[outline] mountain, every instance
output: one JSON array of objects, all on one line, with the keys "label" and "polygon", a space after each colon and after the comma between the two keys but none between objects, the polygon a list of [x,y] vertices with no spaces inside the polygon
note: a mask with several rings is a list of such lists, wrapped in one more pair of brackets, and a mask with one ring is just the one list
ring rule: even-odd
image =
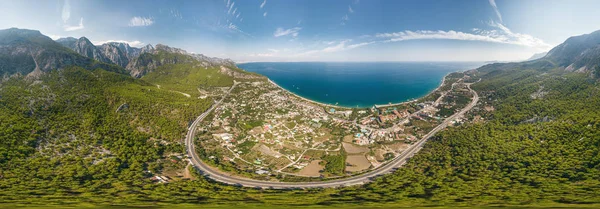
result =
[{"label": "mountain", "polygon": [[100,47],[104,47],[111,46],[118,48],[127,58],[128,59],[132,59],[137,56],[141,53],[141,49],[133,47],[131,47],[128,43],[116,42],[109,42],[104,44]]},{"label": "mountain", "polygon": [[99,61],[118,65],[125,68],[133,77],[139,78],[163,65],[170,64],[184,64],[198,61],[203,68],[214,66],[224,66],[235,67],[235,63],[229,59],[225,59],[210,57],[200,54],[189,53],[182,49],[171,47],[159,43],[155,47],[149,44],[141,48],[131,47],[128,43],[112,42],[106,43],[99,46],[93,45],[87,38],[83,37],[77,39],[71,37],[58,39],[57,42],[86,57],[92,58]]},{"label": "mountain", "polygon": [[112,63],[117,64],[111,61],[113,60],[108,59],[106,55],[99,50],[90,40],[85,37],[80,37],[75,43],[75,47],[73,50],[78,53],[86,57],[94,59],[103,62]]},{"label": "mountain", "polygon": [[539,59],[544,57],[548,52],[540,52],[542,53],[537,53],[533,55],[528,59],[525,61],[529,61]]},{"label": "mountain", "polygon": [[90,40],[85,37],[82,37],[78,39],[72,37],[68,37],[55,40],[60,44],[74,51],[83,56],[94,59],[98,61],[118,65],[122,67],[126,67],[130,60],[135,56],[139,55],[140,49],[134,48],[125,43],[110,42],[99,46],[94,45]]},{"label": "mountain", "polygon": [[235,63],[228,59],[213,58],[205,56],[201,54],[194,54],[178,48],[171,47],[161,44],[157,44],[155,48],[150,45],[146,46],[140,50],[140,55],[132,60],[127,66],[126,69],[134,77],[139,78],[163,65],[172,64],[189,64],[198,63],[198,67],[209,68],[207,67],[224,66],[235,67]]},{"label": "mountain", "polygon": [[[0,30],[0,75],[7,76],[16,74],[32,76],[36,77],[43,73],[48,72],[54,69],[61,69],[68,66],[80,66],[89,69],[93,69],[101,67],[111,71],[122,72],[123,70],[111,65],[96,61],[92,59],[85,57],[54,41],[50,38],[42,34],[36,30],[32,30],[12,28],[8,29]],[[65,41],[73,41],[70,39],[65,39]],[[78,43],[74,42],[76,48]]]},{"label": "mountain", "polygon": [[55,41],[60,44],[70,49],[75,49],[76,45],[76,43],[78,40],[78,39],[71,37],[68,37],[64,38],[60,38],[56,40]]},{"label": "mountain", "polygon": [[500,63],[487,64],[479,68],[478,71],[484,73],[491,72],[497,70],[524,69],[535,69],[539,71],[546,71],[557,68],[564,69],[565,71],[583,73],[589,74],[592,77],[600,78],[600,30],[591,33],[578,36],[571,37],[559,45],[550,50],[546,55],[535,60],[534,58],[542,55],[538,53],[528,60],[522,62]]},{"label": "mountain", "polygon": [[592,33],[568,38],[566,41],[550,50],[544,59],[554,62],[557,66],[564,67],[566,71],[584,72],[588,72],[597,68],[600,63],[600,30]]},{"label": "mountain", "polygon": [[130,60],[130,56],[134,56],[139,50],[135,50],[130,47],[126,44],[122,45],[120,45],[124,43],[106,43],[102,45],[97,47],[96,47],[103,57],[107,62],[110,62],[123,67],[126,67]]}]

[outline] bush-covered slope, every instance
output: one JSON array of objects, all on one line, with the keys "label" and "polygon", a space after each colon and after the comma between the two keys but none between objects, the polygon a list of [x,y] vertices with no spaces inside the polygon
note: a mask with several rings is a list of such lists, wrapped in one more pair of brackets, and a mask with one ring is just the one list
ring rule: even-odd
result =
[{"label": "bush-covered slope", "polygon": [[39,81],[33,82],[16,77],[0,85],[0,181],[1,199],[6,200],[23,195],[43,194],[60,196],[65,195],[105,193],[111,190],[133,190],[140,189],[151,182],[146,178],[149,165],[164,157],[163,153],[174,152],[183,153],[182,141],[189,122],[210,106],[211,101],[185,97],[180,94],[156,88],[155,86],[128,76],[100,70],[91,71],[78,68],[68,68],[61,71],[53,71],[42,76]]}]

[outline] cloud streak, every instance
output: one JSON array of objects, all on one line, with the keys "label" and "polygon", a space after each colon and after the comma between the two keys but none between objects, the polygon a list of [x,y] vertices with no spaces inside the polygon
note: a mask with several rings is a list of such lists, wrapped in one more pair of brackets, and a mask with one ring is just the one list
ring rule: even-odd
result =
[{"label": "cloud streak", "polygon": [[233,8],[235,4],[235,2],[232,2],[228,10],[227,14],[231,14]]},{"label": "cloud streak", "polygon": [[315,54],[324,53],[331,53],[344,51],[353,49],[373,44],[381,42],[379,41],[373,41],[350,44],[352,41],[351,39],[347,39],[345,40],[338,41],[336,45],[335,43],[337,42],[329,42],[326,44],[334,46],[330,46],[320,49],[306,51],[295,55],[296,56],[307,56]]},{"label": "cloud streak", "polygon": [[136,16],[136,17],[131,18],[129,22],[128,26],[132,27],[136,27],[149,26],[153,24],[154,24],[154,20],[152,18],[140,17]]},{"label": "cloud streak", "polygon": [[491,22],[487,24],[495,29],[490,30],[474,29],[470,32],[465,32],[450,30],[446,31],[442,30],[418,30],[414,31],[408,30],[390,33],[379,33],[363,37],[372,39],[368,41],[354,43],[352,39],[347,39],[339,41],[329,42],[323,42],[329,46],[319,49],[313,49],[298,54],[295,56],[304,56],[322,53],[331,53],[349,50],[374,44],[406,41],[415,40],[449,40],[472,41],[486,42],[502,44],[508,44],[515,45],[543,50],[549,50],[552,46],[539,39],[527,34],[516,33],[500,23],[495,22]]},{"label": "cloud streak", "polygon": [[264,8],[265,4],[266,6],[267,0],[265,0],[261,3],[260,7],[261,9]]},{"label": "cloud streak", "polygon": [[509,44],[529,47],[543,49],[547,49],[552,46],[539,39],[527,34],[515,33],[500,23],[492,22],[489,25],[500,30],[489,30],[473,29],[473,33],[462,32],[451,30],[447,31],[439,30],[438,31],[426,30],[411,31],[409,30],[392,33],[380,33],[375,35],[375,37],[382,38],[388,38],[382,42],[394,42],[411,40],[434,39],[456,40],[489,42],[496,43]]},{"label": "cloud streak", "polygon": [[278,37],[292,35],[290,36],[297,37],[299,33],[299,31],[303,28],[297,27],[296,27],[288,29],[284,29],[280,27],[279,29],[278,27],[274,33],[274,37]]},{"label": "cloud streak", "polygon": [[352,4],[357,5],[359,2],[359,0],[354,1],[351,5],[348,5],[348,12],[343,16],[342,17],[340,25],[345,26],[343,25],[347,25],[345,24],[350,20],[349,15],[354,13],[355,12],[353,8],[352,9]]},{"label": "cloud streak", "polygon": [[501,23],[503,22],[501,14],[496,4],[495,0],[489,0],[490,5],[492,6],[495,11],[496,14],[498,18]]},{"label": "cloud streak", "polygon": [[63,23],[66,23],[70,18],[70,5],[69,0],[66,0],[64,3],[64,4],[62,8],[62,12],[61,17],[63,21]]},{"label": "cloud streak", "polygon": [[66,31],[74,31],[84,29],[83,20],[83,18],[80,18],[80,20],[79,25],[74,26],[68,25],[67,24],[63,25],[63,29]]}]

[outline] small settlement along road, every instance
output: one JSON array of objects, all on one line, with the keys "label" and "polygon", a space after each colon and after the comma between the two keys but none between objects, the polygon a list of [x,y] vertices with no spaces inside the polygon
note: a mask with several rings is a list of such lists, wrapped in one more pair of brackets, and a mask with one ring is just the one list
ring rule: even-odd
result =
[{"label": "small settlement along road", "polygon": [[411,146],[401,154],[397,156],[389,162],[371,171],[358,175],[342,179],[326,181],[310,182],[276,182],[256,180],[237,176],[233,176],[219,171],[215,168],[209,166],[203,163],[196,153],[193,139],[196,132],[198,123],[201,121],[223,101],[235,87],[237,83],[234,84],[223,98],[210,107],[207,111],[200,115],[191,125],[185,139],[186,149],[191,163],[205,176],[216,181],[228,184],[249,187],[281,189],[294,188],[315,188],[338,187],[363,184],[371,181],[376,177],[392,172],[397,168],[401,166],[411,157],[421,149],[430,137],[434,135],[439,131],[447,127],[453,120],[462,116],[476,105],[479,99],[478,94],[470,88],[470,84],[467,84],[469,89],[474,95],[472,101],[464,108],[459,112],[449,117],[427,134],[421,139]]}]

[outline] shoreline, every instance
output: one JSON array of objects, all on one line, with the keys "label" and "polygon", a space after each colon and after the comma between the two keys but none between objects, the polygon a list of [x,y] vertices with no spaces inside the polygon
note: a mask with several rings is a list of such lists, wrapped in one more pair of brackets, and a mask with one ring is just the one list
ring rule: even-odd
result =
[{"label": "shoreline", "polygon": [[315,101],[298,95],[282,87],[267,77],[267,79],[270,83],[287,92],[294,96],[306,101],[312,103],[328,107],[341,108],[350,109],[354,109],[351,107],[347,107],[335,105],[328,104],[320,102]]},{"label": "shoreline", "polygon": [[[337,105],[328,104],[321,102],[315,101],[301,96],[279,85],[272,80],[266,76],[265,76],[270,83],[287,92],[305,101],[319,105],[321,105],[327,107],[339,108],[348,109],[368,109],[372,107],[348,107]],[[418,101],[420,99],[428,96],[440,89],[445,83],[446,81],[446,77],[452,73],[459,72],[465,72],[463,71],[457,71],[453,72],[450,72],[443,76],[441,83],[438,87],[432,90],[428,93],[418,98],[397,103],[387,104],[376,104],[372,105],[377,108],[384,107],[390,107],[395,106],[402,105]]]}]

